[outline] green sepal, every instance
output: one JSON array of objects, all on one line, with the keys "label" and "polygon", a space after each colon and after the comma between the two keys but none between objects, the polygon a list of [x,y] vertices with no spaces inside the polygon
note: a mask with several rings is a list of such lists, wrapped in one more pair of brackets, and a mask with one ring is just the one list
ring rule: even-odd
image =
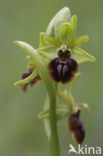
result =
[{"label": "green sepal", "polygon": [[85,62],[94,62],[95,61],[95,57],[94,57],[82,49],[78,47],[76,47],[72,49],[72,56],[71,57],[75,59],[79,64]]},{"label": "green sepal", "polygon": [[49,52],[48,53],[44,51],[40,51],[39,49],[39,54],[41,55],[44,60],[45,58],[45,62],[47,59],[47,62],[55,58],[56,56],[57,58],[57,53],[55,51]]},{"label": "green sepal", "polygon": [[66,23],[62,24],[62,25],[60,29],[60,39],[63,44],[68,44],[72,39],[73,41],[73,31],[71,25],[67,23]]},{"label": "green sepal", "polygon": [[45,47],[39,48],[37,50],[40,55],[41,55],[45,62],[47,62],[47,63],[56,57],[57,57],[57,50],[59,49],[53,46],[49,46],[51,45]]},{"label": "green sepal", "polygon": [[33,60],[30,60],[27,66],[29,70],[33,71],[35,68],[35,64]]}]

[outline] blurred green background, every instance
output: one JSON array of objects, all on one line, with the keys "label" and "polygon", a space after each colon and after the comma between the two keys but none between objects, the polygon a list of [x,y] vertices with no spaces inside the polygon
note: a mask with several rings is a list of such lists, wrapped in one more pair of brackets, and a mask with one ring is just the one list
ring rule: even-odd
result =
[{"label": "blurred green background", "polygon": [[[81,117],[85,125],[86,129],[86,136],[84,144],[87,144],[91,146],[95,145],[102,146],[103,144],[103,74],[102,70],[103,64],[103,52],[102,48],[103,44],[103,0],[51,0],[53,1],[47,0],[0,0],[0,70],[1,74],[0,79],[0,156],[41,156],[45,156],[49,155],[49,145],[46,138],[45,134],[42,120],[37,120],[37,114],[42,110],[43,106],[43,102],[45,98],[46,92],[44,85],[42,83],[32,88],[28,87],[28,93],[24,94],[19,91],[18,87],[13,86],[13,83],[21,78],[21,74],[27,71],[26,66],[27,60],[25,59],[26,55],[21,49],[16,47],[13,43],[14,40],[21,40],[25,41],[29,43],[35,47],[38,47],[39,39],[39,34],[41,31],[45,31],[48,24],[51,19],[55,14],[59,10],[63,7],[66,6],[70,7],[72,15],[75,14],[78,16],[78,23],[77,36],[88,34],[91,40],[86,44],[82,47],[96,57],[96,63],[85,63],[79,66],[82,73],[80,80],[78,81],[73,90],[73,94],[77,102],[84,102],[88,103],[91,109],[91,112],[83,111]],[[74,144],[68,131],[67,124],[67,120],[65,119],[58,123],[59,134],[61,150],[62,156],[67,156],[68,149],[70,143]]]}]

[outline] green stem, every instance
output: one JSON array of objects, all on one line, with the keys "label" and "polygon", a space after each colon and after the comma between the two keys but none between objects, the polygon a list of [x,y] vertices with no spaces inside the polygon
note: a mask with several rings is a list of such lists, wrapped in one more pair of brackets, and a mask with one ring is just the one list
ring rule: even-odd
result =
[{"label": "green stem", "polygon": [[57,131],[56,118],[56,99],[54,97],[50,97],[50,121],[51,135],[51,156],[59,156],[60,155],[59,150],[59,144]]},{"label": "green stem", "polygon": [[30,55],[34,62],[35,62],[36,66],[37,69],[40,75],[40,76],[44,82],[45,85],[47,89],[50,101],[50,123],[51,135],[51,139],[50,143],[51,147],[51,156],[60,156],[59,151],[59,144],[57,131],[56,118],[56,89],[53,82],[52,81],[49,76],[46,67],[39,54],[33,47],[26,43],[21,41],[16,41],[13,43],[15,43],[19,46],[29,55]]}]

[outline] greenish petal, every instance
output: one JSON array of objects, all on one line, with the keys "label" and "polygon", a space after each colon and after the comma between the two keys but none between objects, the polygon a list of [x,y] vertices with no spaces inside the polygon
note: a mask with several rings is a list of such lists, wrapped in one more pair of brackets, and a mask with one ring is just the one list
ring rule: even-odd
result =
[{"label": "greenish petal", "polygon": [[72,59],[73,57],[76,61],[77,60],[78,63],[89,62],[94,62],[95,61],[95,57],[94,57],[82,49],[77,47],[75,48],[73,48],[72,51]]},{"label": "greenish petal", "polygon": [[82,36],[78,38],[77,38],[69,43],[70,48],[72,48],[80,46],[85,42],[86,42],[90,39],[89,38],[88,36]]},{"label": "greenish petal", "polygon": [[73,41],[73,32],[72,28],[70,24],[65,23],[64,25],[63,23],[60,29],[60,39],[63,44],[68,44],[72,39]]},{"label": "greenish petal", "polygon": [[77,25],[77,16],[75,15],[74,14],[71,18],[70,22],[69,22],[72,28],[74,36],[75,36],[75,33]]},{"label": "greenish petal", "polygon": [[62,43],[61,42],[60,40],[50,36],[44,35],[44,41],[48,43],[57,47],[58,49],[60,47]]}]

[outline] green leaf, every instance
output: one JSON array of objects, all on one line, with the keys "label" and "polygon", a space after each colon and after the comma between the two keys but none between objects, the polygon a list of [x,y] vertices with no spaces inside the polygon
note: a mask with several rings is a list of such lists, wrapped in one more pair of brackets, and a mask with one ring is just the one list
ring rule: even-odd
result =
[{"label": "green leaf", "polygon": [[82,45],[82,43],[86,42],[90,39],[89,38],[88,36],[82,36],[74,40],[69,43],[70,48],[72,48],[77,47]]},{"label": "green leaf", "polygon": [[91,55],[82,49],[77,47],[75,48],[73,48],[72,51],[72,56],[71,57],[75,59],[79,64],[85,62],[94,62],[95,60],[95,58]]},{"label": "green leaf", "polygon": [[26,78],[15,83],[14,84],[14,85],[18,85],[27,84],[33,80],[37,75],[37,70],[35,69],[31,75]]},{"label": "green leaf", "polygon": [[47,35],[57,38],[59,38],[59,34],[61,25],[64,23],[68,23],[69,22],[71,17],[70,10],[68,7],[65,7],[59,11],[53,18],[50,22],[47,28],[46,33]]},{"label": "green leaf", "polygon": [[60,29],[60,39],[63,44],[68,44],[72,39],[73,41],[73,32],[72,28],[70,24],[65,23],[64,25],[63,23]]},{"label": "green leaf", "polygon": [[70,23],[71,26],[73,31],[74,37],[75,35],[75,33],[77,25],[77,16],[75,15],[73,15],[69,23]]}]

